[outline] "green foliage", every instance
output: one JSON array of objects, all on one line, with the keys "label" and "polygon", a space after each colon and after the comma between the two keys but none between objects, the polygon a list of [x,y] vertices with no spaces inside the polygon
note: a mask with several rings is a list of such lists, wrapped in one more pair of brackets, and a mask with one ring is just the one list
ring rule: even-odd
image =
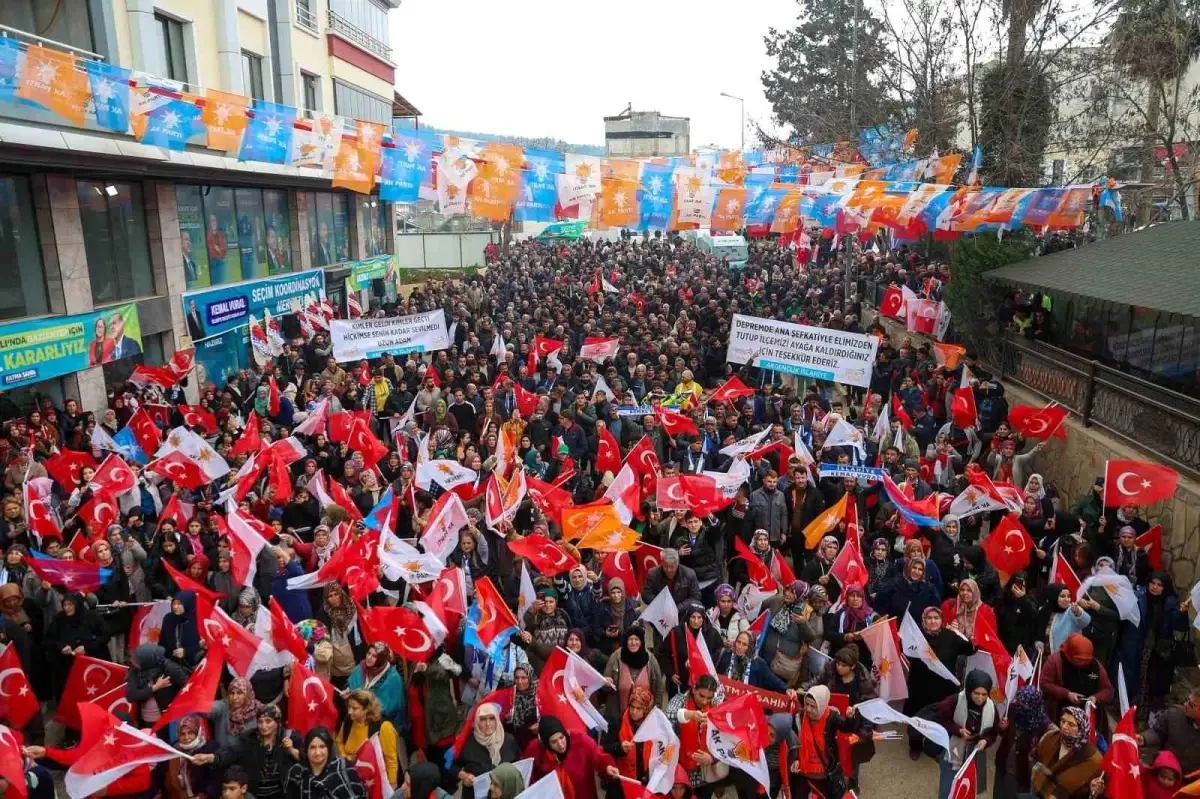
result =
[{"label": "green foliage", "polygon": [[1159,88],[1154,84],[1170,84],[1185,73],[1193,60],[1200,52],[1200,25],[1196,0],[1126,0],[1108,38],[1114,62],[1126,68],[1132,77],[1150,83],[1153,89]]},{"label": "green foliage", "polygon": [[[798,26],[786,32],[771,28],[765,38],[767,55],[776,60],[776,68],[761,74],[765,92],[777,122],[790,128],[804,142],[821,143],[858,139],[859,130],[886,126],[894,117],[894,107],[883,82],[883,71],[890,61],[881,21],[864,4],[857,8],[857,42],[855,38],[855,3],[842,0],[797,0],[801,13]],[[851,54],[857,51],[857,66]]]},{"label": "green foliage", "polygon": [[991,235],[966,237],[955,242],[951,252],[951,278],[946,287],[944,300],[951,311],[953,322],[967,344],[977,346],[991,333],[987,328],[988,323],[995,315],[995,292],[982,278],[985,272],[1026,260],[1034,256],[1035,244],[1031,235],[1026,229],[1008,234],[1002,241]]},{"label": "green foliage", "polygon": [[1003,63],[986,71],[980,81],[980,144],[983,149],[983,184],[1017,187],[1042,185],[1042,162],[1055,112],[1049,82],[1043,72],[1022,63]]}]

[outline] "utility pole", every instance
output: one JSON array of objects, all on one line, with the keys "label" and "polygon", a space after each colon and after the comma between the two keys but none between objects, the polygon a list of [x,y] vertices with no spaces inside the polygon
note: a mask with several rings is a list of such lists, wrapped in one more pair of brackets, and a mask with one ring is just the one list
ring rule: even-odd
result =
[{"label": "utility pole", "polygon": [[853,140],[857,140],[856,101],[857,79],[858,37],[858,22],[861,5],[861,0],[855,0],[852,30],[852,70],[850,92],[850,134]]},{"label": "utility pole", "polygon": [[741,131],[740,147],[741,151],[745,152],[745,136],[744,107],[744,99],[725,92],[721,92],[720,96],[739,101],[740,107],[740,133]]}]

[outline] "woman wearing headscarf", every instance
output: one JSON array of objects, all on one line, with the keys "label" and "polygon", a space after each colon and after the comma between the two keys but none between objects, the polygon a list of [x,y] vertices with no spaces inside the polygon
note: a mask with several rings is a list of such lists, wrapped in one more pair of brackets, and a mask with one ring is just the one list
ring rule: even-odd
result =
[{"label": "woman wearing headscarf", "polygon": [[1014,655],[1018,646],[1032,659],[1034,655],[1034,643],[1038,638],[1037,622],[1038,618],[1037,606],[1027,592],[1025,574],[1019,572],[1010,578],[994,608],[1000,639],[1009,653]]},{"label": "woman wearing headscarf", "polygon": [[[954,776],[969,756],[971,749],[981,753],[996,742],[1001,732],[1002,719],[990,695],[993,685],[992,677],[980,670],[974,668],[965,676],[963,692],[949,696],[937,703],[934,718],[948,731],[950,738],[950,752],[939,761],[941,771],[939,790],[940,799],[947,799]],[[978,787],[982,793],[987,788],[987,757],[981,754],[976,760]]]},{"label": "woman wearing headscarf", "polygon": [[761,657],[769,663],[773,673],[790,686],[798,685],[804,675],[805,663],[808,648],[814,637],[809,622],[814,614],[813,609],[805,600],[809,592],[809,585],[800,579],[784,586],[780,593],[765,602],[761,612],[771,612],[767,635],[760,653]]},{"label": "woman wearing headscarf", "polygon": [[407,719],[404,682],[400,672],[393,662],[393,654],[384,642],[376,642],[367,651],[363,659],[355,668],[348,679],[347,686],[350,690],[364,689],[370,691],[380,703],[382,716],[402,730],[407,729]]},{"label": "woman wearing headscarf", "polygon": [[284,791],[287,799],[315,799],[320,796],[329,799],[365,799],[367,792],[356,770],[337,754],[332,736],[324,727],[316,727],[308,732],[304,739],[300,760],[291,767],[284,780]]},{"label": "woman wearing headscarf", "polygon": [[328,632],[328,639],[333,648],[333,657],[330,664],[331,674],[331,682],[338,688],[344,687],[355,666],[357,658],[351,641],[352,629],[355,613],[353,604],[347,591],[340,583],[332,582],[326,584],[323,590],[323,602],[322,607],[316,618],[324,623]]},{"label": "woman wearing headscarf", "polygon": [[1070,634],[1083,632],[1091,624],[1091,617],[1075,600],[1069,589],[1061,583],[1055,583],[1047,586],[1043,593],[1044,601],[1039,613],[1035,627],[1036,641],[1048,644],[1048,651],[1055,652],[1059,650]]},{"label": "woman wearing headscarf", "polygon": [[623,579],[615,577],[608,581],[607,588],[608,595],[595,607],[590,622],[591,640],[595,642],[595,649],[607,657],[620,648],[622,639],[637,619],[636,610],[636,603],[627,593]]},{"label": "woman wearing headscarf", "polygon": [[1136,542],[1138,535],[1137,531],[1132,525],[1124,525],[1118,532],[1114,569],[1116,573],[1127,577],[1132,585],[1136,587],[1145,585],[1152,571],[1148,557],[1138,546]]},{"label": "woman wearing headscarf", "polygon": [[[1064,707],[1084,708],[1088,700],[1092,699],[1096,706],[1096,718],[1101,719],[1113,697],[1113,688],[1105,667],[1095,656],[1092,640],[1079,634],[1070,635],[1059,651],[1052,654],[1046,661],[1042,669],[1041,686],[1045,698],[1047,715],[1054,719]],[[1099,732],[1104,732],[1104,724],[1101,720]]]},{"label": "woman wearing headscarf", "polygon": [[541,669],[556,647],[563,645],[572,626],[568,614],[558,603],[559,594],[553,587],[545,586],[537,592],[542,607],[533,607],[525,612],[525,628],[520,634],[520,639],[526,646],[526,651],[530,661],[537,670]]},{"label": "woman wearing headscarf", "polygon": [[[1045,712],[1045,703],[1038,685],[1025,685],[1018,689],[1008,708],[1008,727],[1004,730],[996,755],[996,784],[993,795],[1028,795],[1031,790],[1031,756],[1033,748],[1050,725],[1050,721]],[[1012,751],[1014,767],[1011,778],[1007,772],[1007,765]]]},{"label": "woman wearing headscarf", "polygon": [[756,655],[755,648],[755,637],[748,631],[744,631],[736,637],[732,648],[722,651],[716,663],[717,673],[731,679],[745,683],[754,687],[781,693],[786,692],[794,696],[794,691],[788,687],[786,683],[773,673],[766,661]]},{"label": "woman wearing headscarf", "polygon": [[539,722],[538,739],[530,744],[522,754],[523,758],[534,757],[533,776],[531,782],[535,782],[551,772],[557,772],[560,785],[571,785],[573,789],[573,799],[596,799],[596,778],[618,779],[620,773],[612,757],[601,749],[593,739],[582,733],[568,733],[561,721],[552,716],[544,716]]},{"label": "woman wearing headscarf", "polygon": [[1190,652],[1187,612],[1180,609],[1180,602],[1170,576],[1161,571],[1156,571],[1149,577],[1145,592],[1138,591],[1140,624],[1123,621],[1119,654],[1131,702],[1137,705],[1140,715],[1164,709],[1165,701],[1175,674],[1177,644]]},{"label": "woman wearing headscarf", "polygon": [[337,726],[336,743],[338,755],[351,763],[356,762],[359,749],[372,738],[378,736],[379,748],[383,758],[389,784],[396,785],[399,778],[399,736],[394,725],[383,718],[382,709],[377,698],[364,688],[349,691],[345,698],[345,714]]},{"label": "woman wearing headscarf", "polygon": [[708,622],[703,606],[694,600],[687,600],[679,608],[680,624],[669,631],[663,645],[657,648],[661,671],[674,687],[671,693],[686,692],[690,682],[689,657],[688,643],[684,635],[701,636],[701,644],[707,646],[709,654],[715,659],[715,655],[721,652],[723,647],[720,635]]},{"label": "woman wearing headscarf", "polygon": [[[211,766],[195,764],[188,759],[176,758],[162,763],[155,769],[151,782],[151,789],[146,795],[155,795],[161,788],[164,799],[215,799],[221,795],[220,772]],[[208,739],[200,716],[190,714],[179,721],[175,747],[190,757],[199,754],[216,753],[219,748],[215,742]]]},{"label": "woman wearing headscarf", "polygon": [[69,592],[61,600],[61,610],[50,623],[42,640],[50,663],[55,697],[60,697],[75,656],[84,655],[106,660],[108,636],[104,623],[87,605],[81,593]]},{"label": "woman wearing headscarf", "polygon": [[877,615],[901,618],[906,611],[916,620],[920,620],[927,608],[940,606],[940,595],[932,583],[926,580],[924,559],[914,556],[908,558],[904,563],[903,572],[894,576],[877,594],[873,606]]},{"label": "woman wearing headscarf", "polygon": [[[1095,656],[1101,663],[1108,664],[1119,637],[1121,622],[1120,614],[1112,598],[1102,585],[1091,585],[1084,596],[1078,598],[1078,604],[1091,616],[1091,624],[1083,633],[1095,646]],[[1103,556],[1097,559],[1092,569],[1092,574],[1111,573],[1115,571],[1113,558]]]},{"label": "woman wearing headscarf", "polygon": [[162,621],[158,643],[165,649],[167,657],[189,673],[194,669],[203,655],[201,648],[195,613],[195,594],[190,591],[179,591],[171,601],[171,610]]},{"label": "woman wearing headscarf", "polygon": [[[921,628],[925,641],[948,673],[954,674],[959,658],[966,657],[975,652],[977,648],[959,632],[944,625],[941,610],[936,607],[929,607],[922,613]],[[915,715],[928,706],[941,701],[959,690],[956,684],[931,670],[921,658],[910,658],[909,695],[903,706],[903,712],[907,715]],[[919,759],[924,737],[909,728],[909,755],[914,760]]]},{"label": "woman wearing headscarf", "polygon": [[866,593],[873,603],[878,592],[886,583],[892,573],[892,564],[889,558],[889,547],[887,538],[879,537],[874,539],[870,552],[865,562],[868,575],[866,587]]},{"label": "woman wearing headscarf", "polygon": [[795,797],[808,796],[812,790],[823,796],[843,796],[848,786],[841,764],[836,736],[838,732],[852,732],[854,727],[854,707],[845,718],[835,709],[830,707],[830,690],[822,684],[811,688],[804,694],[802,711],[799,715],[799,744],[796,763],[791,774],[791,795]]},{"label": "woman wearing headscarf", "polygon": [[207,716],[212,725],[213,738],[223,748],[231,745],[241,736],[256,729],[256,721],[260,711],[264,706],[256,697],[251,683],[246,678],[236,677],[231,681],[226,689],[225,699],[215,700]]},{"label": "woman wearing headscarf", "polygon": [[608,700],[608,714],[614,718],[619,716],[627,710],[631,694],[635,688],[642,688],[649,692],[655,704],[662,707],[666,706],[666,679],[657,660],[651,657],[646,645],[644,628],[635,625],[626,633],[620,649],[611,655],[602,673],[615,687]]},{"label": "woman wearing headscarf", "polygon": [[514,799],[527,789],[524,777],[516,767],[507,763],[503,763],[491,772],[489,791],[487,795],[488,799]]},{"label": "woman wearing headscarf", "polygon": [[967,578],[959,581],[956,598],[944,600],[941,607],[944,623],[956,626],[968,640],[974,640],[977,621],[982,620],[990,630],[996,630],[996,618],[993,609],[982,602],[978,584],[973,579]]},{"label": "woman wearing headscarf", "polygon": [[419,761],[412,764],[410,768],[405,774],[404,779],[397,791],[401,799],[451,799],[452,795],[441,787],[442,773],[437,764],[427,761]]},{"label": "woman wearing headscarf", "polygon": [[736,604],[734,588],[728,584],[721,584],[715,588],[716,605],[707,612],[708,619],[714,628],[721,634],[726,648],[731,647],[738,634],[749,629],[749,623]]},{"label": "woman wearing headscarf", "polygon": [[1092,782],[1101,775],[1102,756],[1089,742],[1090,731],[1087,713],[1080,707],[1066,707],[1057,716],[1057,726],[1052,725],[1037,743],[1032,756],[1032,787],[1034,795],[1043,799],[1085,799],[1092,794]]},{"label": "woman wearing headscarf", "polygon": [[[601,737],[601,746],[614,760],[621,776],[646,784],[649,777],[648,769],[654,745],[653,741],[635,742],[634,737],[645,718],[655,706],[654,698],[648,690],[640,686],[635,686],[630,693],[626,710],[618,715],[608,717],[608,729]],[[607,795],[619,797],[623,794],[619,781],[613,781],[606,786]]]},{"label": "woman wearing headscarf", "polygon": [[767,796],[771,797],[780,796],[780,789],[790,785],[791,767],[798,754],[799,740],[795,730],[793,716],[789,713],[774,713],[767,716],[768,726],[768,743],[764,750],[770,779],[770,786]]},{"label": "woman wearing headscarf", "polygon": [[438,399],[432,408],[425,412],[422,428],[431,435],[441,429],[449,430],[456,439],[459,429],[456,417],[448,412],[448,403],[443,399]]},{"label": "woman wearing headscarf", "polygon": [[424,750],[428,758],[440,760],[442,749],[450,743],[460,727],[459,713],[454,694],[455,680],[462,672],[461,666],[440,646],[426,663],[415,663],[408,691],[408,699],[411,734],[415,746]]},{"label": "woman wearing headscarf", "polygon": [[871,607],[866,601],[866,594],[861,585],[851,584],[843,591],[843,607],[837,611],[827,615],[823,627],[824,640],[829,643],[829,651],[837,651],[848,645],[858,651],[858,661],[870,670],[872,661],[870,650],[862,640],[861,633],[869,624],[874,615]]},{"label": "woman wearing headscarf", "polygon": [[515,737],[518,750],[523,750],[536,735],[538,718],[538,713],[536,701],[537,683],[531,667],[526,663],[514,668],[513,681],[514,692],[512,708],[509,714],[508,721]]},{"label": "woman wearing headscarf", "polygon": [[830,575],[830,571],[837,557],[840,547],[838,539],[831,535],[823,537],[815,551],[815,557],[805,565],[799,577],[811,586],[821,585],[827,592],[830,602],[837,602],[841,590],[836,580]]},{"label": "woman wearing headscarf", "polygon": [[126,697],[135,709],[142,726],[149,726],[159,719],[163,712],[187,682],[187,675],[176,663],[169,661],[163,648],[154,644],[141,644],[131,653],[131,665],[126,674]]}]

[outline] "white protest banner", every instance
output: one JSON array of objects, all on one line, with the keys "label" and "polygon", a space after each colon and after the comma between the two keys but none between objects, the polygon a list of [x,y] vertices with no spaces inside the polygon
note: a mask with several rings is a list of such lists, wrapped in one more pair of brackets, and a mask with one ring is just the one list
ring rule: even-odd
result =
[{"label": "white protest banner", "polygon": [[852,333],[749,316],[734,314],[727,355],[727,362],[753,365],[764,369],[869,388],[872,368],[878,350],[878,339],[871,335]]},{"label": "white protest banner", "polygon": [[331,322],[330,330],[334,358],[340,362],[347,362],[376,357],[384,353],[400,355],[412,352],[427,352],[449,349],[450,343],[443,310],[437,310],[426,313],[400,317],[366,318],[351,320],[335,320]]}]

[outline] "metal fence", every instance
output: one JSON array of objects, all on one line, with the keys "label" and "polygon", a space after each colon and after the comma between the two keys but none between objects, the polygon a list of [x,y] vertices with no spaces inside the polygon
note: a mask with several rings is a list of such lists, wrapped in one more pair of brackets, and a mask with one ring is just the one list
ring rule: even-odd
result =
[{"label": "metal fence", "polygon": [[[985,338],[976,348],[981,361],[1004,381],[1016,383],[1066,407],[1086,426],[1096,426],[1200,479],[1200,401],[1055,347],[1006,334]],[[885,285],[867,281],[865,295],[867,301],[877,308],[886,289]]]}]

